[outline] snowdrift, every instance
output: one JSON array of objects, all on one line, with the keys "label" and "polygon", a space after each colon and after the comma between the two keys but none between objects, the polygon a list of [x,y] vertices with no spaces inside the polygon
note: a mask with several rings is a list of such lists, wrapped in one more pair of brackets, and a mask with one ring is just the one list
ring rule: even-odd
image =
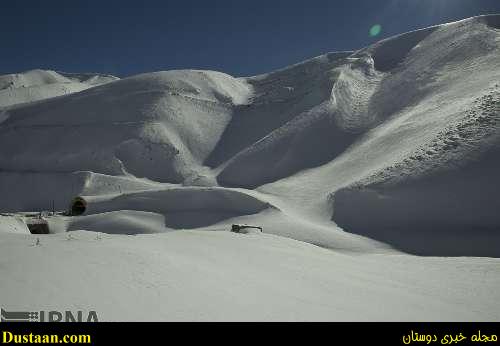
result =
[{"label": "snowdrift", "polygon": [[165,226],[173,229],[186,228],[196,228],[211,225],[223,220],[243,215],[256,214],[268,208],[273,208],[270,204],[254,197],[238,191],[220,188],[184,187],[186,188],[173,188],[162,191],[135,192],[110,198],[106,196],[102,197],[84,197],[88,203],[85,215],[98,214],[118,210],[127,210],[144,211],[158,213],[165,216]]},{"label": "snowdrift", "polygon": [[500,257],[500,227],[500,197],[497,179],[500,175],[499,147],[458,168],[428,176],[391,182],[365,184],[355,187],[342,189],[334,194],[333,218],[337,224],[347,230],[390,244],[403,251],[420,255],[461,256],[481,256]]},{"label": "snowdrift", "polygon": [[11,233],[26,234],[30,234],[30,232],[26,224],[21,217],[12,216],[4,215],[0,215],[0,233]]},{"label": "snowdrift", "polygon": [[[70,232],[83,230],[108,234],[120,234],[127,235],[148,234],[166,232],[165,216],[157,213],[131,210],[119,210],[75,218],[70,220],[63,224],[62,232],[70,231]],[[61,233],[56,230],[54,233]],[[51,228],[51,232],[55,231]]]}]

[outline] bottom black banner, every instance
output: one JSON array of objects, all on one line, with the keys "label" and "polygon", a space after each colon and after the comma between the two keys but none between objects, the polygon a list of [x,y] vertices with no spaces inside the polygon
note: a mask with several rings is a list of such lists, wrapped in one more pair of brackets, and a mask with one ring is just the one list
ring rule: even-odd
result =
[{"label": "bottom black banner", "polygon": [[143,344],[150,341],[162,341],[175,343],[184,342],[228,342],[233,343],[246,342],[283,342],[288,340],[296,342],[300,340],[312,342],[321,338],[329,343],[336,344],[340,342],[350,345],[364,343],[392,345],[499,345],[500,323],[354,323],[155,323],[25,323],[5,322],[0,324],[0,341],[4,344],[78,344],[99,345],[125,343]]}]

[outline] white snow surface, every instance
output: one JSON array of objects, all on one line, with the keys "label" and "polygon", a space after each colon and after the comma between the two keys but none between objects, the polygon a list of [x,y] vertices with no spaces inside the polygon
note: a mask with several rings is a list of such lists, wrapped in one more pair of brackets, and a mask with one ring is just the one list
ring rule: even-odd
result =
[{"label": "white snow surface", "polygon": [[[368,255],[354,256],[320,248],[306,243],[267,234],[240,234],[212,231],[180,231],[168,233],[131,236],[99,234],[80,231],[41,238],[38,246],[32,236],[5,234],[0,243],[2,258],[2,303],[5,309],[67,310],[68,308],[97,311],[100,320],[107,321],[312,321],[432,320],[436,321],[497,320],[500,304],[497,293],[500,282],[497,260],[482,258],[437,258],[400,255]],[[155,218],[149,218],[152,225]]]},{"label": "white snow surface", "polygon": [[[121,79],[112,76],[85,73],[75,74],[38,70],[0,77],[0,213],[0,293],[5,310],[96,309],[102,320],[412,320],[500,320],[500,182],[500,14],[473,18],[398,35],[355,52],[329,53],[268,74],[236,78],[220,72],[193,70],[153,72]],[[52,235],[30,235],[22,211],[67,210],[76,195],[88,201],[83,216],[46,216]],[[229,232],[232,223],[262,226],[264,230],[238,234]]]}]

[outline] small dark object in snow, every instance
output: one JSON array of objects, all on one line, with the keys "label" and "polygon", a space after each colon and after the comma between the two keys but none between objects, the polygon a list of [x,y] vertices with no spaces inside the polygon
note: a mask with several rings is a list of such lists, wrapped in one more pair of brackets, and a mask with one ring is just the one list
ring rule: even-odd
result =
[{"label": "small dark object in snow", "polygon": [[32,234],[49,234],[49,228],[48,223],[45,219],[37,217],[35,218],[27,219],[26,224],[29,230]]},{"label": "small dark object in snow", "polygon": [[241,225],[233,224],[231,228],[231,232],[238,233],[242,233],[241,231],[244,229],[250,228],[259,229],[262,233],[263,231],[262,227],[247,225]]},{"label": "small dark object in snow", "polygon": [[85,199],[81,197],[75,197],[71,203],[69,210],[69,214],[72,216],[79,216],[85,213],[87,205],[87,203]]}]

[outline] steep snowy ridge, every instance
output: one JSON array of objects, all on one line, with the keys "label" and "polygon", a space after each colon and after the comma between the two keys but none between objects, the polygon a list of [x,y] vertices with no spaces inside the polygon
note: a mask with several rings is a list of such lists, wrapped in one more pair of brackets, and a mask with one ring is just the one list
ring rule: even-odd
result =
[{"label": "steep snowy ridge", "polygon": [[329,71],[333,68],[342,64],[349,52],[326,54],[272,73],[240,79],[253,87],[253,96],[248,104],[235,108],[233,115],[217,146],[207,160],[206,165],[213,167],[221,165],[236,154],[269,135],[275,130],[298,118],[303,113],[308,111],[329,99],[334,76]]},{"label": "steep snowy ridge", "polygon": [[[412,104],[412,109],[400,111],[401,116],[379,128],[387,132],[386,140],[399,138],[398,133],[404,133],[406,143],[414,141],[412,149],[381,171],[358,182],[354,186],[334,195],[333,219],[346,229],[390,243],[406,251],[420,254],[475,255],[499,256],[498,247],[500,236],[498,229],[500,221],[495,211],[500,205],[497,195],[488,193],[500,189],[496,177],[499,171],[497,160],[499,149],[499,92],[500,70],[498,30],[484,25],[484,20],[475,19],[456,23],[438,29],[409,56],[403,80],[412,85],[411,91],[399,94],[406,104]],[[441,49],[432,55],[425,53],[427,47],[451,47],[451,49]],[[370,146],[382,145],[383,136],[377,136],[376,140],[370,142]],[[393,77],[386,87],[392,89],[397,80]],[[364,216],[362,221],[358,216],[361,212]],[[402,109],[402,105],[396,105],[396,109]],[[367,149],[360,145],[360,150]],[[430,234],[433,240],[429,243]]]},{"label": "steep snowy ridge", "polygon": [[[452,116],[456,117],[456,108],[467,106],[456,102],[455,98],[473,94],[489,88],[494,76],[488,75],[491,68],[498,65],[498,30],[485,24],[485,17],[479,17],[437,27],[429,28],[388,39],[355,53],[345,61],[341,67],[330,70],[332,95],[330,102],[308,112],[284,125],[279,129],[238,154],[219,175],[219,182],[233,186],[255,187],[281,178],[285,178],[302,169],[313,167],[329,162],[358,139],[359,135],[389,119],[400,122],[409,111],[433,107],[427,111],[430,116],[435,112],[443,113],[443,107],[449,107]],[[438,128],[445,125],[449,118],[428,116],[425,126]],[[253,173],[249,176],[240,173],[248,169]],[[431,135],[422,131],[419,135]],[[266,164],[258,166],[258,161]]]}]

